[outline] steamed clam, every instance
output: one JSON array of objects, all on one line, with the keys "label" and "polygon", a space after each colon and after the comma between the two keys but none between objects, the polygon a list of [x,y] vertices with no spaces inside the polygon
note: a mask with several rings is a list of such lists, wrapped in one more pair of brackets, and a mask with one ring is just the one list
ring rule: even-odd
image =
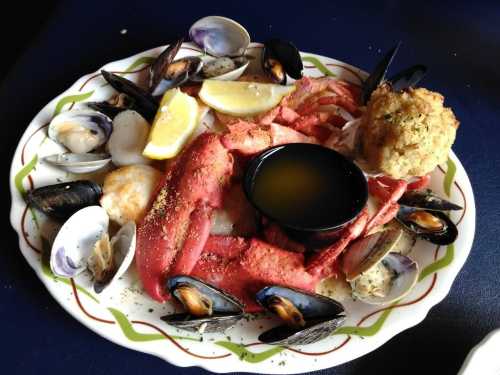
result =
[{"label": "steamed clam", "polygon": [[444,212],[454,210],[461,210],[462,207],[441,198],[434,194],[429,190],[424,191],[412,191],[405,193],[399,201],[400,207],[396,218],[405,228],[418,237],[439,245],[446,245],[454,242],[458,234],[456,226]]},{"label": "steamed clam", "polygon": [[178,276],[170,278],[167,282],[167,288],[177,301],[183,305],[186,312],[164,316],[162,319],[169,324],[178,328],[201,333],[206,332],[222,332],[234,325],[238,321],[243,318],[243,305],[233,297],[226,293],[196,278],[188,276]]},{"label": "steamed clam", "polygon": [[403,235],[403,229],[389,229],[360,239],[351,244],[346,250],[342,262],[342,268],[347,280],[351,285],[353,297],[370,304],[385,304],[393,302],[403,297],[411,291],[418,278],[418,264],[404,254],[408,251],[394,252]]},{"label": "steamed clam", "polygon": [[78,174],[83,174],[96,171],[106,166],[111,160],[110,154],[102,153],[87,153],[83,154],[67,153],[60,154],[55,154],[44,157],[43,160],[56,167],[71,173]]},{"label": "steamed clam", "polygon": [[279,316],[285,324],[271,329],[262,333],[259,337],[260,342],[279,345],[303,345],[313,343],[325,338],[335,331],[344,322],[346,318],[343,306],[338,302],[332,299],[316,294],[308,293],[294,289],[280,286],[269,286],[260,290],[256,296],[257,301],[265,308]]},{"label": "steamed clam", "polygon": [[91,206],[79,210],[66,221],[58,233],[53,243],[50,260],[50,266],[53,273],[61,277],[74,277],[83,272],[87,267],[94,277],[93,286],[95,292],[100,293],[106,288],[113,284],[115,280],[124,274],[132,262],[135,252],[136,227],[134,222],[129,222],[121,228],[110,241],[108,233],[109,218],[104,209],[98,206]]},{"label": "steamed clam", "polygon": [[219,57],[230,56],[242,56],[250,43],[250,37],[246,29],[241,25],[235,21],[228,18],[217,16],[208,16],[196,21],[191,27],[189,31],[189,35],[191,39],[195,43],[205,52],[213,56]]},{"label": "steamed clam", "polygon": [[112,124],[111,119],[102,113],[92,110],[76,109],[61,113],[53,118],[48,128],[48,135],[51,139],[64,146],[73,153],[87,153],[103,145],[109,137],[112,131]]},{"label": "steamed clam", "polygon": [[28,191],[27,196],[27,202],[50,217],[61,220],[65,220],[78,211],[85,207],[98,204],[100,198],[102,194],[101,186],[92,181],[86,180],[74,181],[45,186]]}]

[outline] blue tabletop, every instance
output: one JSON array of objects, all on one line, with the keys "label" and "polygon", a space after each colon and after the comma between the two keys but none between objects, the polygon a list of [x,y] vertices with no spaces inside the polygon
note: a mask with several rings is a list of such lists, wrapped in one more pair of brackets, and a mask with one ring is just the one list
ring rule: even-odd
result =
[{"label": "blue tabletop", "polygon": [[[425,373],[440,368],[442,374],[455,374],[469,350],[491,330],[500,326],[500,300],[499,285],[500,257],[497,232],[500,225],[500,169],[500,69],[500,3],[439,3],[386,1],[359,3],[352,1],[303,1],[299,3],[270,1],[235,2],[231,1],[179,2],[156,1],[138,2],[88,1],[65,1],[55,7],[19,59],[6,75],[0,89],[0,115],[4,131],[2,152],[4,163],[9,164],[20,136],[33,117],[47,102],[66,89],[78,78],[97,69],[104,64],[168,42],[184,34],[195,20],[205,15],[218,14],[235,19],[246,26],[255,42],[274,37],[292,40],[301,50],[334,57],[370,71],[383,52],[401,39],[402,46],[393,66],[394,71],[416,63],[424,63],[430,68],[424,86],[443,93],[461,123],[454,149],[471,179],[478,211],[476,236],[470,256],[445,299],[430,311],[422,323],[398,335],[377,350],[357,360],[320,372],[336,374],[387,373]],[[176,368],[155,357],[123,348],[102,338],[76,321],[55,302],[27,264],[19,251],[16,233],[10,228],[6,228],[7,241],[0,252],[0,320],[2,328],[2,373],[27,374],[116,374],[201,373],[206,371],[196,368]]]}]

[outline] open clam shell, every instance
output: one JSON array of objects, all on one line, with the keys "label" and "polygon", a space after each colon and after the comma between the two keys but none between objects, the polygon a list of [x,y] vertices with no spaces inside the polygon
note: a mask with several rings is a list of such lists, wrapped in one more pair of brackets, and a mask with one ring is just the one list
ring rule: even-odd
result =
[{"label": "open clam shell", "polygon": [[86,153],[91,151],[104,144],[110,136],[112,129],[112,123],[110,118],[101,112],[89,109],[74,109],[69,111],[63,112],[53,118],[48,127],[48,135],[51,139],[67,148],[73,153]]},{"label": "open clam shell", "polygon": [[222,332],[234,325],[243,317],[243,305],[234,297],[196,278],[188,276],[176,276],[167,280],[167,287],[170,293],[180,302],[184,305],[186,312],[177,314],[168,315],[160,318],[166,322],[178,328],[201,333],[206,332]]},{"label": "open clam shell", "polygon": [[219,16],[207,16],[196,21],[191,27],[189,31],[189,36],[202,50],[211,55],[220,57],[225,56],[242,56],[250,43],[250,37],[248,32],[242,25],[231,19]]},{"label": "open clam shell", "polygon": [[70,217],[61,228],[54,241],[52,247],[50,261],[50,266],[53,273],[58,276],[65,277],[73,277],[84,271],[87,266],[87,261],[97,240],[101,238],[104,233],[107,233],[109,222],[109,218],[105,210],[99,206],[90,206],[80,210]]},{"label": "open clam shell", "polygon": [[[256,300],[265,308],[274,312],[276,311],[276,300],[285,302],[287,304],[282,309],[290,311],[279,314],[283,318],[289,314],[295,316],[290,319],[301,324],[290,325],[289,319],[284,320],[289,323],[275,327],[262,333],[259,337],[260,342],[278,345],[304,345],[316,342],[327,337],[337,329],[346,319],[344,307],[338,302],[332,299],[316,294],[304,292],[299,290],[280,286],[269,286],[260,290],[256,296]],[[296,317],[300,314],[300,318]]]},{"label": "open clam shell", "polygon": [[96,171],[106,166],[111,160],[110,155],[103,153],[87,153],[83,154],[67,153],[60,154],[50,155],[43,158],[44,161],[56,167],[71,173],[80,174],[88,173]]},{"label": "open clam shell", "polygon": [[391,229],[370,235],[354,242],[345,252],[342,262],[342,268],[352,289],[353,296],[367,303],[374,304],[388,304],[401,298],[411,291],[418,278],[418,264],[408,257],[399,253],[392,252],[398,249],[398,243],[404,239],[404,233],[402,229]]},{"label": "open clam shell", "polygon": [[[113,259],[112,268],[109,272],[109,277],[104,280],[94,280],[94,290],[97,294],[110,289],[110,287],[127,271],[134,258],[136,246],[136,225],[134,221],[129,221],[113,236],[110,242],[110,246]],[[88,267],[95,276],[97,268],[99,263],[95,259],[97,254],[93,253],[88,259]]]}]

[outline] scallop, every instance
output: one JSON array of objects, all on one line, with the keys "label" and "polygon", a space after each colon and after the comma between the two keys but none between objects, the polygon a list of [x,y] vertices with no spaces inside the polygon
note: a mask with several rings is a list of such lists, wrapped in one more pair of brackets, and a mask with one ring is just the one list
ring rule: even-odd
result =
[{"label": "scallop", "polygon": [[150,127],[149,123],[137,112],[132,110],[126,110],[119,113],[113,120],[113,131],[108,142],[107,147],[113,163],[117,166],[121,166],[137,164],[150,164],[151,160],[143,156],[142,153],[146,145]]}]

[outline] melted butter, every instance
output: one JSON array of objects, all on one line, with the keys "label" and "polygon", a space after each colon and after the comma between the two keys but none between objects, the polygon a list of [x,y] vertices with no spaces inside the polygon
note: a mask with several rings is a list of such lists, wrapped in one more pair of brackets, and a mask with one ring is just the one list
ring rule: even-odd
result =
[{"label": "melted butter", "polygon": [[332,226],[342,224],[342,219],[351,217],[356,208],[356,203],[360,194],[353,189],[353,176],[346,175],[345,170],[333,165],[321,155],[313,153],[302,155],[287,153],[276,157],[271,154],[259,168],[254,181],[252,196],[255,204],[263,210],[270,217],[280,222],[290,225],[304,228]]}]

